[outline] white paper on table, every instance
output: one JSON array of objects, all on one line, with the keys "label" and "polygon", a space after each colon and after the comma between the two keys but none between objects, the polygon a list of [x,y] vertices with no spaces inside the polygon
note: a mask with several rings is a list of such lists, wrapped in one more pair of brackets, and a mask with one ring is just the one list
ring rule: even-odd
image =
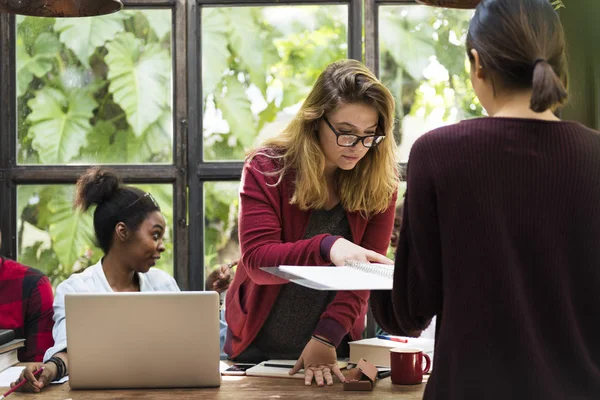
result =
[{"label": "white paper on table", "polygon": [[[10,384],[18,379],[24,367],[10,367],[0,373],[0,387],[10,387]],[[61,384],[68,381],[69,379],[68,375],[61,379],[56,381],[51,382],[51,384]]]}]

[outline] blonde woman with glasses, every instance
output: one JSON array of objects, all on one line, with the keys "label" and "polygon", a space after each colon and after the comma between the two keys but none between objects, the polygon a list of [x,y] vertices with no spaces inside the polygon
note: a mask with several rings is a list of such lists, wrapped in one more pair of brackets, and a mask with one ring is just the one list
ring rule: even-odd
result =
[{"label": "blonde woman with glasses", "polygon": [[320,386],[333,384],[333,375],[345,380],[336,363],[337,356],[348,356],[348,341],[359,339],[364,328],[369,291],[320,292],[292,284],[259,269],[283,264],[303,266],[342,266],[347,259],[392,264],[385,256],[390,240],[394,219],[398,179],[394,139],[392,135],[394,104],[393,96],[359,61],[343,60],[329,65],[322,73],[296,116],[282,133],[249,153],[243,172],[240,193],[239,235],[242,254],[235,277],[228,291],[226,317],[229,326],[225,350],[231,359],[242,362],[258,362],[270,359],[299,359],[290,374],[304,367],[306,384],[310,385],[313,379]]}]

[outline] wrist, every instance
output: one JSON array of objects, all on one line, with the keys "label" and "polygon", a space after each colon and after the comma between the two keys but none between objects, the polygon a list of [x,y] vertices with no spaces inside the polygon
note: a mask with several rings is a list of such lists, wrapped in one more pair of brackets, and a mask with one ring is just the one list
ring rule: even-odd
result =
[{"label": "wrist", "polygon": [[43,365],[44,370],[50,372],[49,379],[50,377],[50,382],[55,381],[57,378],[58,371],[57,367],[55,363],[48,360]]},{"label": "wrist", "polygon": [[336,241],[343,237],[339,236],[327,235],[329,236],[327,236],[321,240],[320,247],[320,254],[323,259],[327,261],[331,262],[331,249]]},{"label": "wrist", "polygon": [[319,335],[312,335],[312,337],[311,338],[316,341],[329,347],[335,348],[335,345],[327,339]]}]

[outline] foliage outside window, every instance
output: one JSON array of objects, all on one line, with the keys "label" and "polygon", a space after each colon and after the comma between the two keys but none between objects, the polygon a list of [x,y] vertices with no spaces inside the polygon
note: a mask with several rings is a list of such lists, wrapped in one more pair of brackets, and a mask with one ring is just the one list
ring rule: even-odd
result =
[{"label": "foliage outside window", "polygon": [[[334,61],[347,58],[347,6],[341,5],[299,6],[202,8],[202,51],[204,160],[209,161],[244,160],[245,152],[266,138],[278,134],[292,118],[324,67]],[[228,262],[240,256],[237,234],[238,197],[239,182],[204,183],[205,225],[205,266],[208,271],[216,265]]]},{"label": "foliage outside window", "polygon": [[429,130],[465,119],[483,115],[483,109],[475,95],[469,77],[469,64],[466,55],[465,44],[468,24],[473,12],[464,10],[455,10],[424,6],[380,6],[379,34],[380,50],[380,76],[383,82],[391,91],[397,102],[396,110],[397,118],[396,133],[399,144],[399,154],[402,161],[407,161],[411,146],[418,137]]},{"label": "foliage outside window", "polygon": [[[61,19],[26,17],[16,17],[17,160],[19,164],[75,164],[172,163],[173,145],[172,96],[171,10],[134,10],[93,18]],[[55,285],[69,276],[71,272],[96,262],[102,253],[94,246],[91,216],[72,212],[73,186],[60,185],[34,186],[23,185],[18,187],[18,260],[47,272]],[[172,186],[168,185],[145,186],[160,203],[168,223],[172,226]],[[167,250],[158,266],[172,273],[173,267],[172,243],[167,243]]]},{"label": "foliage outside window", "polygon": [[[104,253],[95,245],[93,225],[93,217],[94,207],[84,214],[73,210],[74,185],[20,185],[17,192],[18,215],[19,215],[17,240],[18,246],[18,260],[24,264],[40,270],[48,276],[55,287],[74,272],[82,270],[96,263]],[[166,249],[156,266],[173,275],[173,244],[172,239],[173,225],[172,194],[173,189],[171,185],[135,185],[141,189],[150,192],[159,204],[167,223],[164,239]]]}]

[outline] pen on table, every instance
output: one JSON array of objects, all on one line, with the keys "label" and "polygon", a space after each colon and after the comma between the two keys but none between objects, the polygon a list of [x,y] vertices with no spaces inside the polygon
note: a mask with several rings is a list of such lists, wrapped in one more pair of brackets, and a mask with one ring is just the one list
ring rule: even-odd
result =
[{"label": "pen on table", "polygon": [[382,335],[377,335],[377,338],[381,339],[388,340],[396,342],[404,343],[408,343],[408,340],[403,338],[399,338],[390,336]]},{"label": "pen on table", "polygon": [[379,379],[383,379],[388,377],[391,376],[391,370],[387,370],[385,371],[379,371],[377,375],[378,380]]},{"label": "pen on table", "polygon": [[294,367],[294,365],[287,364],[271,363],[264,363],[263,366],[266,367],[271,367],[284,368],[288,368],[290,369]]},{"label": "pen on table", "polygon": [[[1,396],[0,395],[0,400],[4,399],[6,397],[17,390],[29,381],[25,379],[13,387],[8,391]],[[40,375],[43,370],[43,367],[40,367],[39,369],[34,372],[33,373],[34,376]]]}]

